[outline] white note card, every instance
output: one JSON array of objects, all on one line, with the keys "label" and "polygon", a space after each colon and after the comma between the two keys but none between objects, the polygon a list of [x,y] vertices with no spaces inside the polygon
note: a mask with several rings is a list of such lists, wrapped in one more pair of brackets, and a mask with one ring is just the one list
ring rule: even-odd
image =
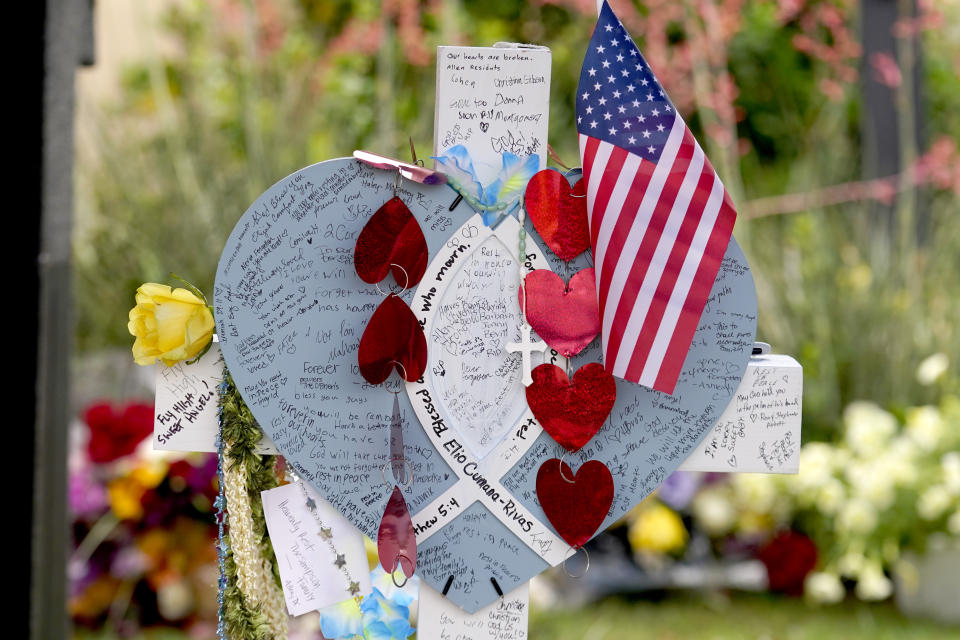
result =
[{"label": "white note card", "polygon": [[432,640],[525,640],[528,636],[529,598],[529,583],[525,583],[502,597],[492,604],[472,614],[465,612],[426,584],[421,582],[419,598],[417,637]]},{"label": "white note card", "polygon": [[788,355],[763,355],[751,357],[745,374],[732,399],[713,429],[679,468],[692,471],[785,473],[798,473],[801,428],[802,380],[802,366]]},{"label": "white note card", "polygon": [[[266,524],[278,563],[284,596],[289,614],[296,616],[335,604],[351,598],[350,582],[356,582],[359,589],[357,595],[365,596],[373,592],[362,533],[307,484],[302,488],[297,482],[261,492]],[[308,508],[303,489],[316,505],[316,515]],[[328,529],[331,536],[328,540],[321,536],[321,528]],[[338,555],[345,564],[343,569],[337,566]]]},{"label": "white note card", "polygon": [[[171,367],[157,363],[153,446],[155,450],[202,452],[217,452],[216,443],[218,427],[218,411],[219,387],[223,379],[224,363],[219,344],[215,341],[207,353],[195,364],[178,363]],[[272,443],[264,437],[256,451],[261,454],[277,454],[278,452]]]},{"label": "white note card", "polygon": [[546,168],[551,64],[551,51],[545,47],[501,43],[493,47],[438,46],[434,144],[435,155],[440,155],[452,147],[462,145],[468,150],[481,183],[486,186],[493,182],[502,167],[501,153],[510,152],[522,158],[535,154],[539,155],[541,169]]}]

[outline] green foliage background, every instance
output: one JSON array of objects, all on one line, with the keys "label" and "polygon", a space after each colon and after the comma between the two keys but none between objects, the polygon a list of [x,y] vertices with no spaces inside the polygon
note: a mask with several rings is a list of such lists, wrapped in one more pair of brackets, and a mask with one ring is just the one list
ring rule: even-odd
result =
[{"label": "green foliage background", "polygon": [[[347,155],[359,147],[406,158],[411,135],[421,157],[432,149],[435,45],[449,43],[488,45],[500,40],[543,43],[553,50],[550,143],[567,164],[578,165],[573,106],[581,59],[595,19],[592,2],[448,1],[303,0],[280,2],[182,2],[171,6],[158,32],[175,53],[155,56],[124,71],[121,98],[102,106],[79,152],[76,251],[77,344],[82,351],[130,343],[123,318],[141,281],[169,282],[173,271],[211,293],[216,264],[228,233],[249,204],[272,183],[307,164]],[[848,31],[854,32],[858,13],[854,2],[804,1],[799,15],[785,18],[778,3],[756,0],[707,3],[678,0],[664,36],[668,53],[695,50],[704,42],[718,44],[688,78],[681,74],[669,82],[696,84],[698,67],[713,82],[728,72],[736,88],[727,99],[696,100],[683,111],[742,210],[735,233],[752,262],[761,306],[760,335],[779,352],[793,354],[805,367],[804,436],[829,438],[843,406],[853,399],[871,399],[895,410],[932,400],[945,389],[918,384],[915,366],[930,353],[945,352],[953,363],[960,361],[960,340],[955,322],[960,306],[959,185],[907,186],[891,199],[896,223],[886,226],[875,199],[801,207],[799,211],[750,219],[751,203],[789,193],[810,193],[861,177],[861,107],[856,77],[842,83],[831,99],[821,88],[836,77],[837,63],[798,49],[797,36],[813,37],[835,46],[838,34],[803,19],[827,8],[839,12]],[[947,27],[922,33],[924,100],[921,118],[928,141],[960,139],[960,83],[956,83],[960,53],[959,15],[947,15]],[[719,27],[699,13],[706,4],[739,24],[731,33],[716,37]],[[625,2],[643,25],[667,5],[653,1],[641,4]],[[728,127],[736,139],[727,145],[715,134],[726,110],[737,115]],[[943,3],[942,11],[960,15],[959,7]]]}]

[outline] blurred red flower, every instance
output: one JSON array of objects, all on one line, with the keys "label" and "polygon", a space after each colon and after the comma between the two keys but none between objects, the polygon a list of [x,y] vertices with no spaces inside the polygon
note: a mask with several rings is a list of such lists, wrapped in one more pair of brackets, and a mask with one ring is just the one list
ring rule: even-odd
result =
[{"label": "blurred red flower", "polygon": [[766,567],[770,590],[796,596],[802,595],[805,578],[816,565],[818,553],[814,542],[807,536],[794,531],[779,534],[758,552],[758,557]]},{"label": "blurred red flower", "polygon": [[112,461],[132,453],[143,439],[150,435],[153,429],[153,405],[142,403],[131,403],[121,408],[117,408],[105,402],[90,405],[84,413],[84,420],[90,431],[90,438],[88,444],[88,453],[93,463],[104,463]]}]

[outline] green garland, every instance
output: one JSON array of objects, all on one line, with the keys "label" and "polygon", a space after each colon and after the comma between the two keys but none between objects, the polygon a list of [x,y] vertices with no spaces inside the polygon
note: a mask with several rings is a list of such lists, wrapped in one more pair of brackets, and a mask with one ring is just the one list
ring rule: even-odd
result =
[{"label": "green garland", "polygon": [[[259,455],[254,451],[263,434],[227,371],[219,400],[222,425],[222,438],[224,443],[229,443],[229,450],[223,464],[244,466],[247,476],[247,486],[257,544],[263,557],[269,561],[276,584],[281,585],[279,571],[266,526],[260,492],[279,486],[279,480],[275,470],[277,456]],[[229,533],[224,533],[225,554],[224,570],[226,581],[223,597],[223,615],[227,637],[248,640],[273,640],[273,633],[268,620],[259,607],[248,605],[237,584],[237,569],[229,539]]]}]

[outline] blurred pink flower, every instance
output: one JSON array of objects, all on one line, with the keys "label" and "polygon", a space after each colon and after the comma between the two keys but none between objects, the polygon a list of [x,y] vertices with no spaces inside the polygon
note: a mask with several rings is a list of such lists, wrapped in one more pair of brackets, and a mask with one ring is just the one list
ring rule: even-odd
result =
[{"label": "blurred pink flower", "polygon": [[899,67],[893,56],[887,52],[876,52],[870,55],[870,63],[873,70],[873,74],[875,79],[882,84],[891,88],[895,88],[900,86],[902,82],[902,75]]},{"label": "blurred pink flower", "polygon": [[79,518],[92,518],[100,515],[107,509],[107,496],[105,488],[94,478],[92,466],[85,465],[79,469],[71,473],[68,480],[68,502],[71,512]]}]

